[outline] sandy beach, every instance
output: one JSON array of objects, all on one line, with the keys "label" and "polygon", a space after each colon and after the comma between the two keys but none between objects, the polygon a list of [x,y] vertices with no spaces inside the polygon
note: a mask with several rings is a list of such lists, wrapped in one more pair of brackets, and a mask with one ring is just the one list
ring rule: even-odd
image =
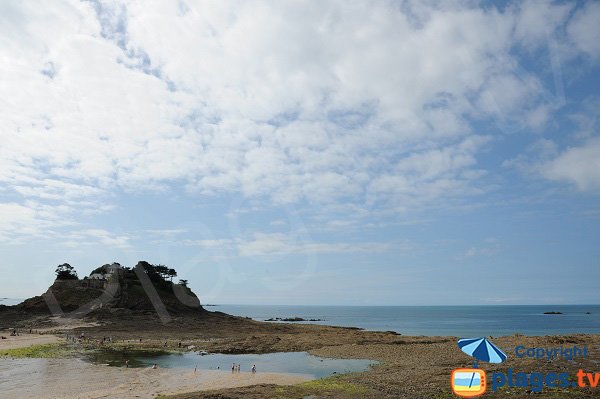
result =
[{"label": "sandy beach", "polygon": [[174,369],[142,369],[110,367],[102,365],[95,365],[76,359],[1,359],[0,364],[0,391],[3,397],[29,399],[66,398],[70,399],[97,398],[150,398],[160,394],[175,394],[193,391],[241,387],[258,384],[274,384],[281,385],[296,384],[308,380],[308,376],[272,373],[253,373],[244,372],[233,374],[226,371],[200,370],[194,374],[194,370]]},{"label": "sandy beach", "polygon": [[[307,351],[319,356],[333,358],[357,358],[377,360],[379,364],[365,372],[341,375],[311,382],[307,376],[295,374],[259,373],[255,374],[200,370],[194,374],[193,369],[160,369],[112,367],[88,363],[76,358],[22,359],[0,358],[0,392],[7,397],[30,398],[151,398],[159,394],[182,399],[215,398],[252,399],[311,396],[343,399],[356,398],[409,398],[422,397],[451,398],[449,375],[454,368],[471,366],[473,361],[456,347],[456,337],[411,337],[388,333],[310,325],[274,325],[235,318],[224,318],[222,323],[201,324],[207,328],[200,329],[194,323],[160,326],[148,320],[144,323],[136,320],[81,329],[89,339],[84,343],[71,346],[71,350],[163,350],[177,351],[180,342],[197,350],[204,349],[214,353],[263,353],[283,351]],[[600,335],[579,334],[558,336],[530,337],[519,335],[493,338],[493,342],[509,354],[508,361],[500,365],[485,364],[486,372],[504,371],[509,368],[531,372],[566,372],[573,376],[580,369],[595,371],[600,360]],[[588,357],[579,357],[569,361],[561,358],[550,361],[514,357],[514,350],[517,345],[548,348],[577,345],[589,347]],[[1,344],[3,349],[64,342],[63,333],[57,336],[29,334],[9,338]],[[597,397],[597,389],[566,389],[546,388],[543,394],[552,396],[586,398]],[[519,398],[526,390],[503,389],[497,392],[486,392],[488,398]],[[98,341],[110,334],[116,342],[99,347]]]},{"label": "sandy beach", "polygon": [[0,354],[2,350],[23,348],[35,345],[53,344],[55,343],[64,342],[64,340],[54,335],[26,334],[21,334],[18,336],[10,336],[10,332],[5,331],[0,334],[7,339],[0,339]]},{"label": "sandy beach", "polygon": [[[16,359],[5,357],[0,359],[0,391],[3,397],[30,399],[63,398],[75,399],[92,398],[150,398],[160,394],[169,395],[201,390],[209,390],[242,387],[259,384],[268,384],[285,385],[295,384],[309,380],[310,376],[298,374],[272,373],[253,373],[243,372],[232,374],[227,371],[171,369],[127,368],[91,364],[79,359],[40,359],[32,358]],[[0,356],[4,351],[42,345],[65,343],[65,339],[54,334],[21,333],[17,336],[10,336],[10,331],[5,330],[0,334],[7,339],[0,340]],[[83,393],[81,386],[86,387]]]},{"label": "sandy beach", "polygon": [[[238,399],[250,399],[311,396],[343,399],[350,398],[407,398],[423,397],[452,398],[448,382],[451,370],[458,367],[470,367],[473,362],[456,347],[456,337],[408,337],[388,334],[318,326],[289,326],[269,326],[272,330],[270,335],[263,330],[252,337],[253,348],[263,351],[276,351],[293,344],[319,356],[334,358],[359,358],[376,360],[381,362],[369,371],[310,381],[308,376],[296,374],[264,373],[231,373],[226,371],[179,369],[124,368],[93,364],[74,358],[35,359],[29,358],[16,359],[0,358],[0,392],[7,397],[29,398],[149,398],[161,395],[182,399],[205,399],[219,397]],[[563,371],[573,375],[580,369],[595,371],[599,360],[600,335],[586,335],[531,337],[517,335],[492,339],[510,355],[506,364],[497,365],[485,364],[486,372],[504,371],[508,368],[545,373]],[[529,347],[552,347],[584,345],[590,349],[587,357],[568,360],[537,361],[529,358],[518,359],[510,352],[518,345]],[[209,342],[205,340],[192,341],[197,347],[201,345],[229,352],[243,347],[246,353],[251,351],[251,343],[235,337]],[[36,344],[61,342],[65,340],[54,335],[17,336],[3,342],[4,348],[13,348]],[[563,397],[594,398],[598,390],[588,388],[561,390],[546,388],[543,394]],[[151,340],[146,332],[141,344],[138,339],[114,344],[113,349],[159,347],[163,338]],[[503,390],[496,392],[486,392],[486,398],[518,398],[525,394],[525,390]],[[190,331],[171,331],[171,335],[189,336]],[[168,347],[175,347],[177,341],[169,340]],[[86,331],[91,337],[96,334],[93,328]]]}]

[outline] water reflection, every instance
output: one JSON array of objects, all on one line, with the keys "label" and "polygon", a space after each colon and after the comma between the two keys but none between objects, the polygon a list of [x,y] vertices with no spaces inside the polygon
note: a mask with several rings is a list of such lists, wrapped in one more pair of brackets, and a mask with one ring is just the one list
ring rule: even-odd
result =
[{"label": "water reflection", "polygon": [[254,364],[259,372],[270,372],[304,374],[315,378],[319,378],[335,374],[364,371],[377,362],[366,359],[333,359],[317,357],[304,352],[285,352],[265,354],[211,354],[202,356],[195,352],[191,352],[175,354],[171,353],[141,352],[106,351],[87,356],[87,360],[95,363],[121,367],[125,366],[125,361],[129,360],[129,367],[150,367],[155,364],[162,368],[180,368],[230,371],[233,363],[241,365],[241,372],[249,372]]}]

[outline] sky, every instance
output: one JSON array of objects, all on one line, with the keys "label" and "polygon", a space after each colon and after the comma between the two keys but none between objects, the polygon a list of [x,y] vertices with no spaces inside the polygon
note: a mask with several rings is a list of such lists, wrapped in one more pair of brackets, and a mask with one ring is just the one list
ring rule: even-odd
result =
[{"label": "sky", "polygon": [[142,260],[175,268],[204,303],[243,304],[374,305],[543,304],[600,303],[600,17],[600,2],[290,1],[7,1],[0,6],[0,297],[24,298],[42,293],[53,282],[55,266],[68,261],[82,277],[101,265],[115,261],[129,267]]}]

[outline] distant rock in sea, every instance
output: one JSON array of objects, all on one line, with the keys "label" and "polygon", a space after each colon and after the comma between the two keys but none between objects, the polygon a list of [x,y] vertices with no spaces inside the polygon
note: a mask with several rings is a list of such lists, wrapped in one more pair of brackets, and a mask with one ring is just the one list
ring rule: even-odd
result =
[{"label": "distant rock in sea", "polygon": [[271,318],[264,320],[267,321],[273,321],[292,322],[297,322],[312,321],[310,322],[319,321],[326,321],[322,319],[305,319],[300,317],[282,318],[277,317],[275,318]]},{"label": "distant rock in sea", "polygon": [[560,315],[564,313],[561,312],[555,311],[552,311],[548,312],[544,312],[544,314],[549,315]]}]

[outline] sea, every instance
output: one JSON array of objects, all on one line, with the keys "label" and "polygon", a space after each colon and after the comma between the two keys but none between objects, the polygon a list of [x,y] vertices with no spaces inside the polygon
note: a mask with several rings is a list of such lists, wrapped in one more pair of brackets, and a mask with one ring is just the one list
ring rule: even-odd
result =
[{"label": "sea", "polygon": [[[474,337],[485,336],[503,336],[517,334],[535,336],[583,333],[600,334],[600,305],[496,305],[474,306],[297,306],[275,305],[209,305],[206,309],[254,319],[260,321],[265,321],[269,319],[298,317],[309,321],[298,323],[306,323],[359,328],[375,331],[392,331],[404,335]],[[21,302],[21,299],[0,298],[0,305],[13,305]],[[560,312],[560,314],[543,314],[546,312]]]},{"label": "sea", "polygon": [[[600,305],[505,305],[467,306],[284,306],[262,305],[218,305],[205,307],[211,311],[217,311],[262,321],[273,318],[286,318],[297,317],[307,320],[313,319],[321,321],[309,321],[305,323],[361,328],[366,330],[383,331],[392,331],[404,335],[473,337],[486,336],[503,336],[517,334],[532,336],[583,333],[600,333]],[[546,312],[559,312],[562,314],[543,314]]]}]

